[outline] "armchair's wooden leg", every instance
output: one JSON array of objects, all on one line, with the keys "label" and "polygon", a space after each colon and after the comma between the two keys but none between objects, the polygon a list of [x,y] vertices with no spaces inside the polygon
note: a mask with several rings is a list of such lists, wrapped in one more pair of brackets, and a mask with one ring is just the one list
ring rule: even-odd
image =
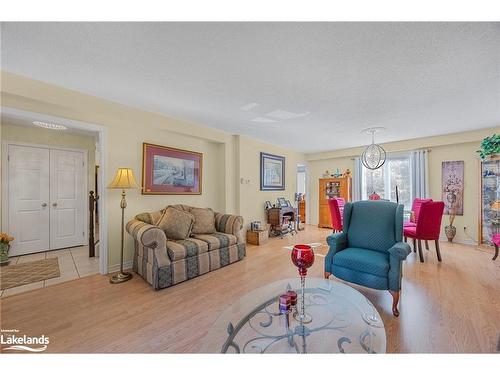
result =
[{"label": "armchair's wooden leg", "polygon": [[496,260],[496,257],[497,259],[499,253],[499,249],[498,245],[495,244],[495,254],[493,258],[492,259],[492,260]]},{"label": "armchair's wooden leg", "polygon": [[392,312],[395,317],[398,317],[399,315],[398,305],[400,296],[400,291],[393,291],[389,290],[389,292],[392,296],[393,297]]},{"label": "armchair's wooden leg", "polygon": [[437,256],[439,262],[443,261],[442,260],[440,252],[439,241],[440,240],[435,240],[435,244]]},{"label": "armchair's wooden leg", "polygon": [[331,273],[330,272],[326,272],[325,270],[324,274],[324,278],[327,279],[330,277]]},{"label": "armchair's wooden leg", "polygon": [[405,244],[407,241],[407,237],[405,235],[404,240]]},{"label": "armchair's wooden leg", "polygon": [[429,245],[427,240],[425,240],[425,246],[426,250],[429,250]]},{"label": "armchair's wooden leg", "polygon": [[418,249],[420,261],[421,262],[423,263],[424,261],[424,259],[422,251],[422,245],[421,240],[418,240]]},{"label": "armchair's wooden leg", "polygon": [[417,249],[416,240],[417,239],[413,238],[413,250],[416,254]]}]

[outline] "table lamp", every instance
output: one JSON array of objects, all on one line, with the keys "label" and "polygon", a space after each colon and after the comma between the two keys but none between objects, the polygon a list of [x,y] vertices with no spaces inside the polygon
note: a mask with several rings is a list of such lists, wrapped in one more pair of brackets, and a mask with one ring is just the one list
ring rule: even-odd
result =
[{"label": "table lamp", "polygon": [[131,168],[119,168],[117,171],[115,176],[111,183],[106,188],[115,189],[122,189],[122,196],[120,206],[122,210],[121,221],[121,242],[120,265],[120,272],[110,278],[110,283],[115,284],[124,282],[132,278],[132,274],[128,272],[123,272],[123,260],[124,238],[124,211],[127,205],[125,195],[125,189],[137,188],[137,184]]}]

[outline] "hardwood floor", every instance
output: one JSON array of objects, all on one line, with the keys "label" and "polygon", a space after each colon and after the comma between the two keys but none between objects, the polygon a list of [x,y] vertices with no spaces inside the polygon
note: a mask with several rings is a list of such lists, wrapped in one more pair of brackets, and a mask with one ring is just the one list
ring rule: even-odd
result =
[{"label": "hardwood floor", "polygon": [[[90,353],[113,352],[197,352],[207,332],[220,313],[239,296],[272,281],[297,276],[297,271],[290,261],[290,252],[282,247],[299,242],[324,242],[329,231],[306,225],[306,229],[295,236],[288,236],[283,239],[272,239],[264,246],[248,246],[247,257],[242,261],[162,291],[155,291],[137,275],[128,283],[111,285],[107,277],[96,275],[0,299],[1,329],[18,329],[20,334],[35,336],[44,334],[50,338],[47,352],[69,352]],[[492,262],[490,253],[479,251],[473,246],[443,243],[441,247],[443,262],[439,265],[432,243],[429,251],[424,250],[425,263],[420,263],[415,253],[410,254],[404,266],[403,287],[400,304],[400,318],[394,318],[391,312],[391,298],[388,292],[371,290],[354,286],[373,302],[383,319],[387,334],[387,352],[416,353],[497,352],[500,328],[500,270],[498,261]],[[327,250],[326,245],[317,251],[316,262],[309,272],[311,276],[321,277],[323,270],[323,257]]]}]

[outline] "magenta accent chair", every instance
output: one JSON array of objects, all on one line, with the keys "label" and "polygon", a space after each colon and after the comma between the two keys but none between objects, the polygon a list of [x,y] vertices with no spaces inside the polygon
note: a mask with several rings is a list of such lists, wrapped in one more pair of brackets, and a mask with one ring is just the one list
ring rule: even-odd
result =
[{"label": "magenta accent chair", "polygon": [[403,227],[412,226],[416,226],[416,222],[417,223],[420,210],[422,204],[428,202],[432,202],[432,199],[428,199],[416,198],[413,201],[411,210],[414,214],[414,216],[413,221],[406,221],[403,223]]},{"label": "magenta accent chair", "polygon": [[500,233],[499,235],[498,233],[493,235],[492,240],[493,243],[495,248],[495,254],[492,260],[494,260],[498,257],[500,242]]},{"label": "magenta accent chair", "polygon": [[329,198],[328,201],[330,211],[332,226],[334,232],[341,232],[343,223],[343,214],[345,202],[344,198]]},{"label": "magenta accent chair", "polygon": [[418,248],[420,261],[424,263],[421,240],[429,241],[430,240],[434,240],[438,260],[441,262],[442,260],[439,247],[439,236],[440,234],[442,217],[444,209],[444,202],[441,201],[437,202],[432,201],[428,202],[422,203],[419,212],[418,220],[415,226],[408,226],[403,228],[404,237],[412,238],[414,251],[416,252],[416,244],[418,240]]}]

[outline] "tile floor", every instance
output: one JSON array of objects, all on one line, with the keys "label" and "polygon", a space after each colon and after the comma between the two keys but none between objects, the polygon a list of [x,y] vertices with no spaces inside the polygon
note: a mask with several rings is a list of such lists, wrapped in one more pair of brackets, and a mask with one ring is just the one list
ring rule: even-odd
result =
[{"label": "tile floor", "polygon": [[0,297],[6,297],[23,292],[45,287],[59,283],[99,273],[99,257],[89,258],[87,246],[77,247],[25,255],[11,258],[11,264],[17,264],[37,260],[56,257],[58,258],[60,273],[59,277],[20,286],[4,290],[0,290]]}]

